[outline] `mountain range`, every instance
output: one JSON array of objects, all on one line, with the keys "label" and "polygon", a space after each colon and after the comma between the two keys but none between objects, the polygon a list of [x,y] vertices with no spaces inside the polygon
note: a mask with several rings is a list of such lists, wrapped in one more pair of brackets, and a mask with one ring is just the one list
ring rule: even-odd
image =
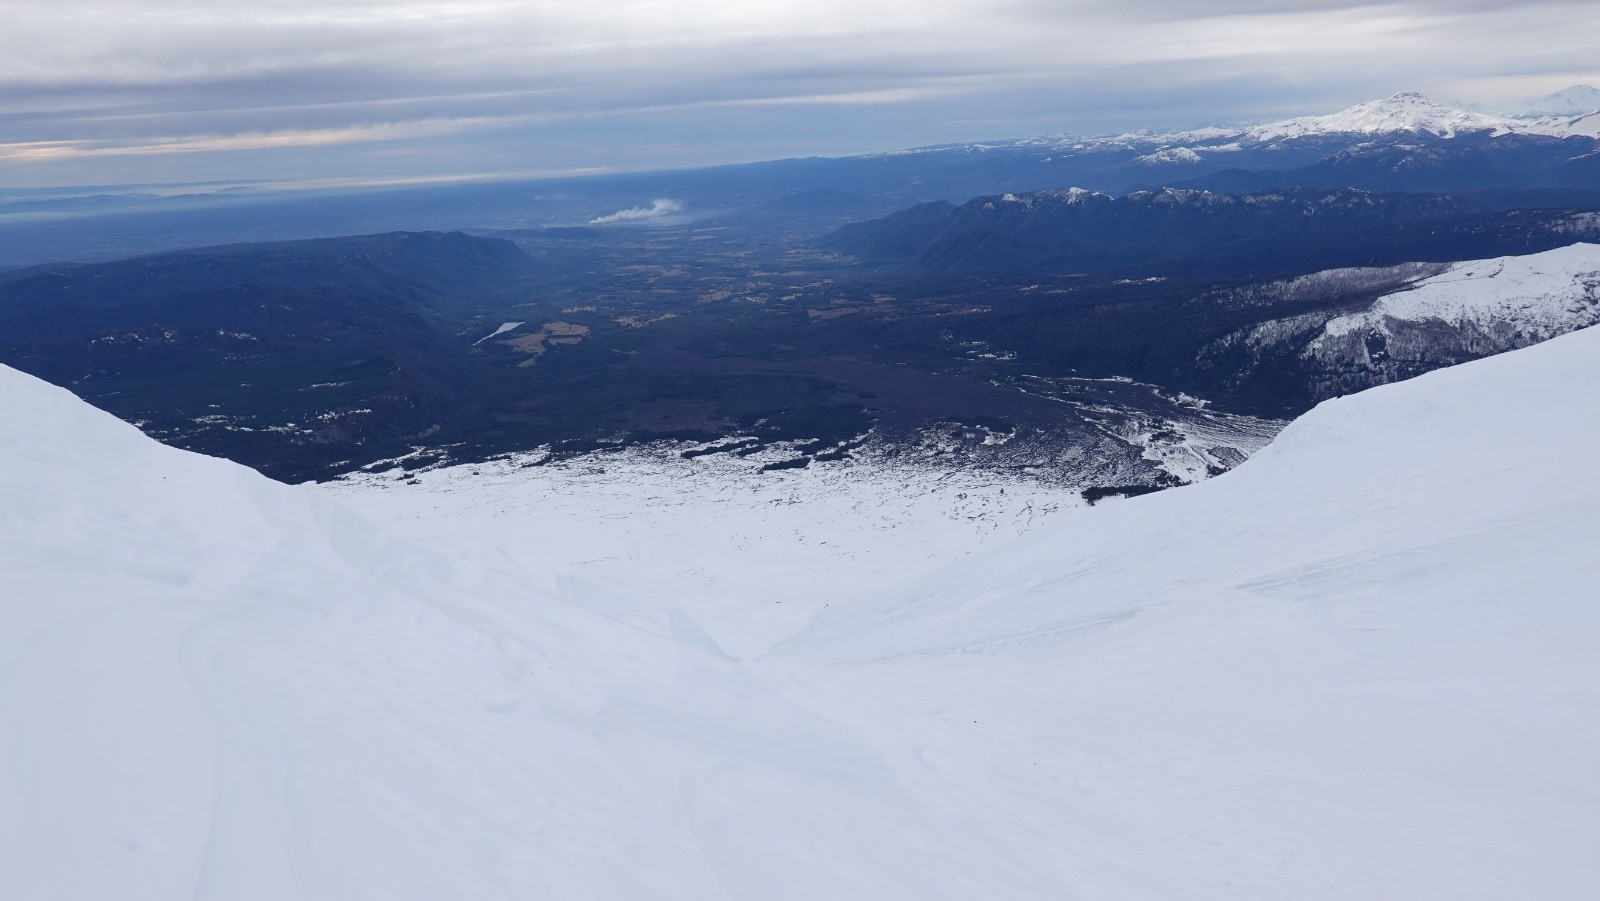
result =
[{"label": "mountain range", "polygon": [[[1491,190],[1522,192],[1514,205],[1570,205],[1572,191],[1600,191],[1600,115],[1595,110],[1521,118],[1445,106],[1405,92],[1328,115],[1301,117],[1273,123],[1087,137],[1065,135],[934,146],[854,157],[793,159],[697,170],[474,184],[283,192],[244,185],[220,193],[199,185],[191,192],[91,189],[0,196],[0,266],[78,259],[112,259],[181,246],[408,230],[536,230],[611,221],[611,230],[685,224],[742,229],[761,242],[809,236],[926,201],[964,202],[976,196],[1078,187],[1117,195],[1166,187],[1197,188],[1236,194],[1283,187],[1354,187],[1376,192],[1451,193]],[[674,209],[667,219],[608,219],[623,210]],[[1574,88],[1562,97],[1580,107],[1587,92]]]},{"label": "mountain range", "polygon": [[824,238],[821,245],[872,262],[899,264],[916,272],[1046,273],[1143,271],[1159,275],[1261,273],[1533,252],[1600,237],[1600,213],[1567,209],[1495,210],[1481,202],[1440,195],[1371,192],[1350,188],[1290,188],[1234,195],[1203,190],[1167,188],[1118,196],[1077,188],[979,197],[958,206],[938,200],[875,220],[845,226]]}]

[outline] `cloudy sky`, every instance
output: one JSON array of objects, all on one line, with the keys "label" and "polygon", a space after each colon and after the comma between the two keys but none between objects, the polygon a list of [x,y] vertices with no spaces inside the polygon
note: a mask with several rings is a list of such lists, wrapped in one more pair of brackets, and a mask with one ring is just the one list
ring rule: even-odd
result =
[{"label": "cloudy sky", "polygon": [[1404,89],[1495,106],[1583,82],[1600,85],[1600,3],[1436,0],[1379,4],[1307,0],[564,0],[0,0],[0,186],[229,180],[416,179],[658,168],[818,154],[835,155],[959,140],[1249,121],[1328,111]]}]

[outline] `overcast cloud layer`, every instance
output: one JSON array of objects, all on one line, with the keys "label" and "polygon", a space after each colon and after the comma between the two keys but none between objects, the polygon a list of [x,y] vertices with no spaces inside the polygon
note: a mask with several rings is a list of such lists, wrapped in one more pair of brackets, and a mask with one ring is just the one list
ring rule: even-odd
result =
[{"label": "overcast cloud layer", "polygon": [[0,186],[240,179],[393,178],[659,168],[815,154],[833,155],[960,140],[1259,120],[1335,109],[1405,89],[1495,106],[1582,82],[1600,84],[1600,3],[1443,0],[1374,4],[1319,0],[1290,4],[1248,0],[549,0],[0,0]]}]

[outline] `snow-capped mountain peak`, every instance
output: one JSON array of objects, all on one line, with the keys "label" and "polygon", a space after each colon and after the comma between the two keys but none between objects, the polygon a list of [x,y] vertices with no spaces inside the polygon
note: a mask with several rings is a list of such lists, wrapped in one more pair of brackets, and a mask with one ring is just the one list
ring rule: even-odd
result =
[{"label": "snow-capped mountain peak", "polygon": [[1600,89],[1588,84],[1579,84],[1552,93],[1506,110],[1505,115],[1516,118],[1575,117],[1600,111]]},{"label": "snow-capped mountain peak", "polygon": [[1248,129],[1247,134],[1258,141],[1328,134],[1387,134],[1403,132],[1426,133],[1448,138],[1464,131],[1487,131],[1499,134],[1512,131],[1518,123],[1503,117],[1442,106],[1416,92],[1401,92],[1383,99],[1362,103],[1333,114],[1295,118]]}]

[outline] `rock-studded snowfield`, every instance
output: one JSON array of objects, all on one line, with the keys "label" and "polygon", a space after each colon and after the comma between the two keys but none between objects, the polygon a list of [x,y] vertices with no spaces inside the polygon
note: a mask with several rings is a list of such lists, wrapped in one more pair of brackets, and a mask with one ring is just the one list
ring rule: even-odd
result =
[{"label": "rock-studded snowfield", "polygon": [[283,487],[235,465],[165,448],[60,390],[0,369],[0,868],[9,898],[76,899],[1007,898],[1583,899],[1600,887],[1600,555],[1600,484],[1592,477],[1600,433],[1600,331],[1593,330],[1320,405],[1236,471],[1193,486],[1092,507],[1011,484],[940,485],[904,471],[777,472],[769,484],[692,477],[666,463],[425,473],[418,485]]}]

